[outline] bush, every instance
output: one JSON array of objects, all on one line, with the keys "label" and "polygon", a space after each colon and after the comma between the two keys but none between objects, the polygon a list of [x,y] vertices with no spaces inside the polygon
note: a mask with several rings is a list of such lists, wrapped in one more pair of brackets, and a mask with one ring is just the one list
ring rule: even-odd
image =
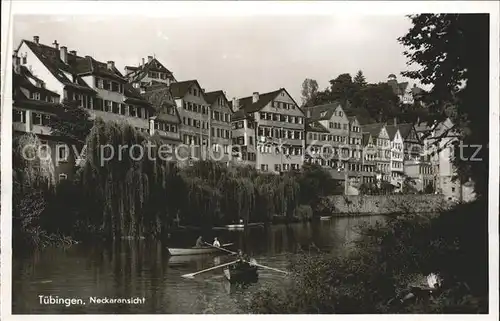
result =
[{"label": "bush", "polygon": [[[359,227],[361,236],[350,253],[342,257],[326,254],[314,255],[301,253],[289,262],[292,275],[284,289],[265,289],[255,294],[251,301],[250,310],[255,313],[456,313],[486,313],[488,309],[488,246],[487,203],[483,200],[472,203],[458,206],[435,216],[427,215],[407,215],[387,218],[386,223]],[[443,280],[443,292],[434,300],[414,303],[406,306],[390,306],[389,301],[411,285],[411,281],[422,277],[432,272],[439,274]]]}]

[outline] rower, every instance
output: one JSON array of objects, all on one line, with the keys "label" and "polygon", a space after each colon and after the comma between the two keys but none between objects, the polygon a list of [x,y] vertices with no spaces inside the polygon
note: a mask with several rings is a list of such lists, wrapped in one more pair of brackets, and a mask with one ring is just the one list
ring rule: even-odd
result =
[{"label": "rower", "polygon": [[214,238],[213,246],[216,247],[220,247],[220,242],[219,242],[217,237]]},{"label": "rower", "polygon": [[195,247],[198,248],[203,247],[203,240],[202,236],[199,236],[197,240],[196,239],[196,243]]}]

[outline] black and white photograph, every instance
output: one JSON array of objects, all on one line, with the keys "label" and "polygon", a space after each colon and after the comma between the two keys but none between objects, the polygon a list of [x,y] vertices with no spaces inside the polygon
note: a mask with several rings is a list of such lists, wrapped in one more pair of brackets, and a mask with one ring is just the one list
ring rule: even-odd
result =
[{"label": "black and white photograph", "polygon": [[465,1],[454,6],[441,2],[267,2],[41,1],[3,1],[2,6],[2,106],[1,110],[2,318],[36,315],[189,314],[348,314],[479,314],[490,320],[498,319],[499,75],[499,3]]}]

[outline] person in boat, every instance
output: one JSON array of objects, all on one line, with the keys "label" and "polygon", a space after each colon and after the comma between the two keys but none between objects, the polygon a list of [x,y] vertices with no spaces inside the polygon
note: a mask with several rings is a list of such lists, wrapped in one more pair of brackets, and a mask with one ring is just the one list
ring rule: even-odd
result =
[{"label": "person in boat", "polygon": [[219,241],[217,237],[216,238],[215,236],[214,241],[212,245],[215,247],[219,247],[221,246]]},{"label": "person in boat", "polygon": [[199,236],[197,240],[196,239],[196,243],[195,247],[198,248],[199,248],[204,246],[204,244],[202,236]]}]

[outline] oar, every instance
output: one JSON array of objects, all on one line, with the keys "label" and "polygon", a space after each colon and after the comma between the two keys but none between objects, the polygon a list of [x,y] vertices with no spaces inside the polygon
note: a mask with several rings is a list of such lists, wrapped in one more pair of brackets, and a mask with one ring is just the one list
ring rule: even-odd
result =
[{"label": "oar", "polygon": [[212,270],[222,267],[230,265],[235,263],[239,261],[234,261],[227,263],[223,264],[210,268],[200,271],[193,273],[186,274],[182,275],[182,277],[187,278],[192,278],[196,275]]},{"label": "oar", "polygon": [[268,269],[279,272],[286,274],[289,274],[289,272],[288,272],[274,268],[259,264],[253,259],[252,259],[250,263],[251,264],[255,266],[258,266],[259,267]]},{"label": "oar", "polygon": [[222,247],[212,246],[214,245],[205,242],[203,242],[207,245],[214,248],[227,252],[231,254],[236,255],[237,253],[226,249]]}]

